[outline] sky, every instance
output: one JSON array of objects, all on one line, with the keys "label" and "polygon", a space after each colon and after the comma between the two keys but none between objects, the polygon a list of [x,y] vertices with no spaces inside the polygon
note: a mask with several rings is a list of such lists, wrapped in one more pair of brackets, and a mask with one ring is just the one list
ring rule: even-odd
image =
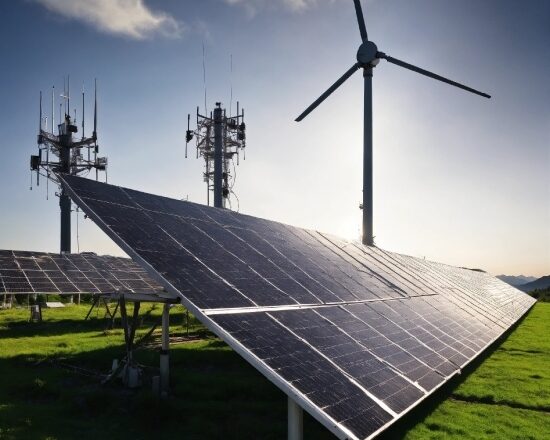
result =
[{"label": "sky", "polygon": [[[212,109],[216,100],[234,108],[237,99],[245,109],[247,128],[247,155],[237,168],[236,187],[240,212],[355,239],[359,237],[361,223],[363,82],[358,72],[300,124],[293,119],[353,64],[360,41],[352,0],[18,0],[0,3],[1,96],[0,227],[0,248],[45,251],[59,250],[59,209],[54,186],[50,184],[48,200],[45,182],[30,191],[29,155],[36,154],[39,91],[49,94],[53,85],[62,90],[64,76],[70,74],[73,96],[83,87],[92,92],[94,77],[98,79],[100,153],[109,158],[108,183],[206,204],[206,187],[202,180],[203,161],[184,156],[187,115],[204,106],[203,45],[205,49],[207,107]],[[517,1],[503,0],[368,0],[362,2],[370,39],[385,53],[493,95],[490,101],[383,61],[374,69],[373,90],[374,126],[374,243],[385,249],[458,266],[481,268],[495,274],[550,275],[550,45],[550,2],[542,0]],[[73,250],[123,255],[122,251],[90,221],[75,212],[73,216]],[[92,115],[90,92],[85,114]]]}]

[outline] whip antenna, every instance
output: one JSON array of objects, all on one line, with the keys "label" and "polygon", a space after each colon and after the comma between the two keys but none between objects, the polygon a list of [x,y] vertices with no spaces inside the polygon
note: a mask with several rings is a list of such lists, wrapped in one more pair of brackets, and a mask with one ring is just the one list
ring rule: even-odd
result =
[{"label": "whip antenna", "polygon": [[205,57],[206,57],[205,53],[205,49],[204,40],[202,44],[203,64],[203,75],[204,95],[204,104],[205,114],[207,114],[208,113],[207,108],[207,95],[206,76],[206,72]]}]

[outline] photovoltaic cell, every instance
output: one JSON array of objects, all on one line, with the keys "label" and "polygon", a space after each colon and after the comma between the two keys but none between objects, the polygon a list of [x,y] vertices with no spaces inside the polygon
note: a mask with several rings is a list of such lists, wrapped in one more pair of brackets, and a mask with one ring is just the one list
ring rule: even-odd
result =
[{"label": "photovoltaic cell", "polygon": [[361,438],[367,437],[370,433],[375,431],[391,420],[391,415],[379,406],[364,390],[361,386],[351,381],[345,373],[320,353],[292,333],[269,314],[260,312],[243,315],[219,315],[215,317],[215,322],[223,327],[236,339],[310,401],[329,415],[336,423],[341,424]]},{"label": "photovoltaic cell", "polygon": [[[349,242],[324,234],[232,212],[153,195],[70,176],[61,178],[74,201],[116,242],[153,277],[173,293],[207,326],[340,438],[360,439],[371,438],[403,415],[452,377],[500,336],[532,306],[534,299],[483,272],[452,267]],[[139,281],[124,278],[126,272],[114,270],[110,284],[123,283],[139,286]],[[78,268],[91,281],[94,268]],[[74,274],[69,279],[74,285],[87,282]],[[5,279],[24,284],[28,280],[6,275]],[[7,266],[2,271],[18,270]],[[73,266],[87,263],[74,261]]]},{"label": "photovoltaic cell", "polygon": [[71,254],[58,254],[22,251],[0,250],[0,292],[7,294],[56,294],[103,293],[112,294],[120,292],[151,294],[163,292],[164,288],[156,282],[139,266],[130,259],[110,256],[99,256],[93,253]]}]

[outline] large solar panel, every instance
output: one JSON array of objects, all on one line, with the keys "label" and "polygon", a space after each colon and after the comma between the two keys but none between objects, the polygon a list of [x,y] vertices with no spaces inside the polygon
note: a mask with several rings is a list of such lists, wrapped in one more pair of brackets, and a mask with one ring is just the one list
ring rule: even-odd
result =
[{"label": "large solar panel", "polygon": [[105,294],[126,293],[157,294],[163,292],[164,288],[150,277],[141,267],[128,258],[115,257],[106,255],[100,256],[93,253],[65,254],[7,250],[0,250],[0,294]]},{"label": "large solar panel", "polygon": [[457,373],[516,322],[535,303],[532,298],[485,273],[435,263],[349,242],[324,234],[214,208],[153,195],[70,176],[63,176],[63,183],[73,199],[94,221],[138,263],[170,291],[180,296],[181,300],[198,318],[293,399],[340,438],[361,439],[373,437],[403,415]]}]

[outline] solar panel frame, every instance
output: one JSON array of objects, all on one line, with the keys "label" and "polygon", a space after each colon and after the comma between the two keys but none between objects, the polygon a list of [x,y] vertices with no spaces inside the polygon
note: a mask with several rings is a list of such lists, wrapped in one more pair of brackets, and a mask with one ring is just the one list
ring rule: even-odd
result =
[{"label": "solar panel frame", "polygon": [[[109,236],[127,253],[147,271],[151,277],[163,285],[170,292],[180,297],[183,304],[211,330],[251,364],[313,416],[339,438],[359,439],[364,437],[359,437],[346,425],[326,413],[291,383],[283,379],[277,372],[251,351],[225,328],[217,322],[240,313],[253,312],[245,307],[238,307],[231,309],[219,308],[215,310],[209,310],[198,306],[185,295],[143,257],[149,257],[150,251],[133,247],[104,221],[103,216],[96,213],[79,194],[87,194],[86,190],[78,187],[83,179],[62,176],[62,183],[73,199],[102,230]],[[484,344],[482,349],[470,357],[466,357],[456,365],[456,370],[447,372],[446,380],[436,385],[415,401],[405,409],[397,413],[390,409],[391,419],[374,431],[369,431],[365,438],[369,439],[374,437],[416,407],[469,364],[473,359],[493,343],[508,330],[509,325],[505,324],[495,330],[494,335]],[[473,305],[480,303],[486,306],[478,296],[476,292],[461,287],[457,289],[447,288],[433,296],[422,295],[420,291],[413,295],[407,295],[408,300],[435,301],[427,306],[436,307],[434,303],[441,307],[447,300],[446,306],[454,305],[449,300],[451,293],[460,292],[459,304],[463,305],[463,301],[470,301],[472,310],[468,310],[457,306],[459,310],[454,325],[460,326],[459,321],[466,315],[476,316]],[[162,209],[166,205],[174,206],[183,202],[157,197],[147,199],[147,195],[140,192],[141,203],[148,203],[156,209]],[[222,213],[215,209],[208,208],[208,215],[213,217],[218,216],[231,227],[239,228],[243,226],[241,220],[234,215],[226,212]],[[535,303],[524,298],[518,301],[519,305],[515,314],[511,312],[508,320],[515,322]],[[440,266],[425,268],[435,278],[440,278],[443,286],[453,283],[446,278],[445,269]],[[288,310],[289,306],[269,308],[270,307],[256,307],[254,314],[262,313],[271,316],[280,312],[282,308]],[[197,205],[185,202],[194,213],[191,218],[205,216],[204,209]],[[131,204],[137,204],[126,192],[138,193],[134,191],[115,187],[114,191],[122,191]],[[374,304],[378,305],[397,300],[395,297],[374,302],[362,301],[364,305]],[[241,216],[258,225],[265,225],[266,221],[245,216]],[[168,245],[184,247],[168,232],[161,228],[173,241]],[[309,309],[327,307],[332,304],[311,304],[304,306]],[[455,344],[444,331],[438,336],[444,339],[449,343]],[[114,197],[109,200],[101,203],[115,204],[119,201]],[[403,285],[403,292],[411,292],[412,286]],[[478,321],[482,324],[488,326],[487,322],[478,316]],[[355,425],[348,426],[358,426],[360,420],[354,420]],[[417,278],[414,282],[422,284],[421,280]],[[506,315],[494,319],[507,319]],[[453,321],[447,319],[447,325],[451,325]],[[318,234],[313,231],[305,231],[309,234]],[[391,262],[386,261],[387,271]],[[355,305],[346,303],[345,308]],[[293,308],[299,309],[302,305],[299,304]],[[298,340],[307,342],[307,340],[297,337]],[[382,409],[387,407],[377,402]],[[355,245],[359,251],[366,251]],[[106,190],[97,187],[93,190]],[[278,225],[283,229],[287,225]],[[515,303],[517,298],[509,301]],[[423,269],[421,264],[417,270]],[[407,259],[412,257],[399,256]],[[401,275],[397,274],[395,279]],[[74,191],[72,185],[76,187]]]},{"label": "solar panel frame", "polygon": [[69,193],[73,201],[78,204],[95,223],[146,271],[155,280],[164,286],[167,291],[180,297],[183,305],[215,334],[223,340],[235,351],[269,379],[273,383],[313,416],[339,439],[345,440],[349,438],[358,439],[352,432],[341,426],[333,419],[326,414],[319,411],[316,406],[292,385],[284,380],[229,333],[212,319],[203,313],[202,310],[180,293],[176,287],[160,274],[128,244],[121,238],[91,209],[87,205],[65,180],[61,177],[64,187]]}]

